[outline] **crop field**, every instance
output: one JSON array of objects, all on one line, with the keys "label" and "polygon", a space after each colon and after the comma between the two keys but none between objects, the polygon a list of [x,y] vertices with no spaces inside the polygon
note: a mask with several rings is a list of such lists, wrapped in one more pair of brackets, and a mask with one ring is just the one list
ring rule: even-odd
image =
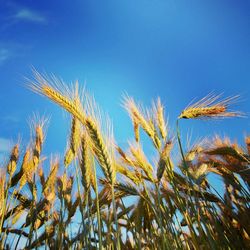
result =
[{"label": "crop field", "polygon": [[[175,127],[169,128],[164,107],[160,99],[156,99],[150,107],[144,107],[128,95],[123,97],[123,105],[129,115],[134,132],[133,139],[125,147],[118,144],[113,136],[112,125],[108,118],[103,115],[91,95],[81,89],[78,85],[67,85],[55,77],[48,77],[34,71],[34,76],[26,86],[37,94],[59,106],[70,115],[71,125],[65,153],[59,156],[54,154],[44,155],[43,148],[46,143],[46,131],[49,125],[49,118],[35,116],[30,123],[31,135],[30,142],[25,146],[18,140],[9,153],[8,162],[1,162],[0,189],[0,249],[145,249],[250,249],[250,168],[250,137],[245,136],[245,145],[240,145],[226,137],[215,136],[211,138],[203,138],[188,148],[183,141],[186,135],[182,134],[182,124],[189,120],[202,119],[204,123],[214,119],[234,119],[245,115],[241,112],[233,110],[233,104],[238,100],[239,95],[226,98],[212,93],[187,106],[176,119]],[[153,161],[144,150],[144,144],[149,144],[151,154],[155,155]],[[222,191],[217,191],[212,180],[217,177]]]}]

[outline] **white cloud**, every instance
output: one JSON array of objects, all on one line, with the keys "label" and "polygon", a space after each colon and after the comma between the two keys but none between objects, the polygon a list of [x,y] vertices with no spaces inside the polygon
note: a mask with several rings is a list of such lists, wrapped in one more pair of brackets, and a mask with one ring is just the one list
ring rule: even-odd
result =
[{"label": "white cloud", "polygon": [[23,9],[19,9],[13,17],[15,19],[21,21],[27,21],[41,23],[46,23],[47,21],[47,20],[44,16],[37,12],[33,10],[25,8],[21,8]]},{"label": "white cloud", "polygon": [[4,63],[5,62],[10,58],[11,54],[9,50],[5,48],[0,48],[0,65]]}]

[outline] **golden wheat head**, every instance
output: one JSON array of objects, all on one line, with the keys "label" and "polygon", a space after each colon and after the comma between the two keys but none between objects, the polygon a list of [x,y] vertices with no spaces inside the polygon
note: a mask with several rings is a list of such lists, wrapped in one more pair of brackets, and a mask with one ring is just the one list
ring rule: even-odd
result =
[{"label": "golden wheat head", "polygon": [[79,91],[77,82],[74,89],[69,87],[61,80],[53,76],[49,77],[42,75],[33,69],[34,76],[34,80],[30,80],[29,78],[27,87],[32,90],[32,91],[48,98],[66,110],[78,119],[84,124],[85,120],[85,116],[83,108],[80,101],[82,97],[78,95]]},{"label": "golden wheat head", "polygon": [[216,118],[220,118],[235,117],[244,116],[244,114],[240,112],[230,110],[230,106],[234,103],[239,100],[239,96],[238,95],[220,100],[220,95],[209,94],[197,102],[188,106],[188,107],[183,110],[178,118],[181,119],[181,118],[188,119]]}]

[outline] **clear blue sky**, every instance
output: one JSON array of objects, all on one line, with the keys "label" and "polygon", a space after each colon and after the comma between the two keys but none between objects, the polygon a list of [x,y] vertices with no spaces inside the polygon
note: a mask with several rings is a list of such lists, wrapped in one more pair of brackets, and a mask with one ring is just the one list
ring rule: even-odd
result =
[{"label": "clear blue sky", "polygon": [[[61,152],[65,149],[68,124],[64,114],[58,107],[28,90],[24,86],[24,77],[32,77],[31,65],[39,71],[53,73],[68,82],[79,80],[96,98],[102,109],[108,113],[113,121],[116,138],[121,145],[133,134],[129,118],[121,106],[121,97],[125,92],[146,104],[150,104],[152,99],[160,96],[166,107],[166,112],[169,116],[171,126],[180,112],[194,97],[200,98],[212,91],[229,95],[242,94],[242,101],[236,108],[246,112],[250,111],[249,99],[250,93],[250,1],[193,0],[189,1],[161,0],[122,0],[106,1],[84,0],[66,1],[62,0],[44,1],[17,1],[0,0],[0,156],[5,152],[8,140],[16,140],[19,133],[27,143],[29,136],[29,128],[26,120],[35,112],[51,115],[51,119],[47,137],[46,152]],[[183,133],[190,132],[194,140],[206,134],[212,135],[216,132],[222,135],[227,134],[234,139],[242,140],[244,133],[249,133],[250,119],[246,118],[216,122],[182,121]]]}]

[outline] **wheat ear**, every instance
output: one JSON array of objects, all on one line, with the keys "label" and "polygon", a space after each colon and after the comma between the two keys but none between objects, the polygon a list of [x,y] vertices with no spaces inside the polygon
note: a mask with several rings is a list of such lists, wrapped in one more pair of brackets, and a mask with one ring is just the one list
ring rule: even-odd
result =
[{"label": "wheat ear", "polygon": [[109,154],[103,138],[97,125],[92,119],[88,118],[87,117],[85,125],[87,129],[89,135],[92,141],[93,145],[93,149],[101,167],[105,176],[110,182],[111,184],[115,182],[115,178],[116,172],[111,158]]},{"label": "wheat ear", "polygon": [[[85,122],[85,113],[84,115],[83,109],[79,102],[75,103],[75,93],[73,93],[62,83],[64,82],[57,80],[59,79],[53,78],[49,79],[35,71],[34,73],[35,77],[35,81],[29,80],[28,87],[29,88],[33,91],[37,93],[45,96],[66,110],[82,122],[83,125]],[[53,84],[49,84],[49,81],[53,82],[51,83]]]},{"label": "wheat ear", "polygon": [[156,103],[157,104],[153,103],[153,108],[155,116],[155,118],[157,125],[159,129],[160,134],[163,139],[166,139],[167,135],[167,127],[164,116],[164,108],[161,102],[160,98],[158,98]]},{"label": "wheat ear", "polygon": [[66,152],[64,159],[64,165],[67,167],[73,160],[76,156],[78,150],[80,146],[81,141],[80,136],[81,138],[81,132],[80,128],[81,128],[79,120],[74,117],[72,117],[71,131],[70,136],[69,148],[68,149]]},{"label": "wheat ear", "polygon": [[210,94],[208,95],[197,102],[191,105],[190,105],[182,111],[179,117],[180,120],[181,118],[188,119],[209,118],[223,118],[232,117],[243,116],[244,114],[240,112],[236,111],[232,111],[228,108],[237,101],[238,101],[239,97],[238,95],[236,96],[230,97],[220,100],[219,101],[220,95],[216,95]]},{"label": "wheat ear", "polygon": [[10,176],[12,176],[14,173],[16,169],[17,163],[19,156],[19,146],[17,143],[13,148],[11,153],[9,163],[7,167],[7,171]]},{"label": "wheat ear", "polygon": [[87,191],[88,191],[90,187],[91,181],[91,168],[92,170],[91,162],[92,162],[89,149],[88,147],[90,142],[89,142],[87,133],[85,132],[84,132],[81,139],[81,149],[79,163],[81,169],[82,175],[82,182],[86,192]]},{"label": "wheat ear", "polygon": [[45,183],[43,188],[43,192],[45,196],[45,197],[49,195],[49,191],[54,193],[56,178],[57,172],[59,168],[59,163],[58,159],[55,158],[53,162],[51,162],[51,170],[47,179]]}]

